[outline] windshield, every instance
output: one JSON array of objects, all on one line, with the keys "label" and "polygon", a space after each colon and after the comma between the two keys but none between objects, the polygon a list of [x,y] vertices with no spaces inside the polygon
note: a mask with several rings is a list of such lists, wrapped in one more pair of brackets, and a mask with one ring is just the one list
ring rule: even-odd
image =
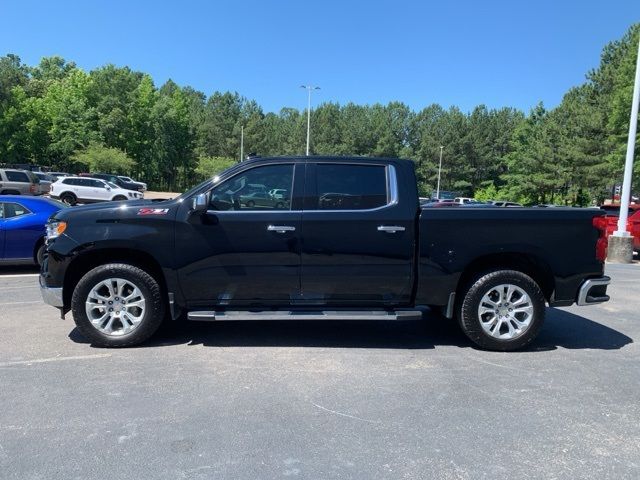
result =
[{"label": "windshield", "polygon": [[219,176],[234,169],[238,164],[230,167],[198,184],[176,197],[174,198],[177,200],[183,200],[193,194],[197,191],[203,189],[207,185],[211,186],[217,184],[219,180]]}]

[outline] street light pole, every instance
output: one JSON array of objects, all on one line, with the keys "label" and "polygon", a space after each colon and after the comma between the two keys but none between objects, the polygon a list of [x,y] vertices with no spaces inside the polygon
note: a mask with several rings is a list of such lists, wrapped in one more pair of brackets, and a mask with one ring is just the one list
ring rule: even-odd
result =
[{"label": "street light pole", "polygon": [[443,146],[440,146],[439,167],[438,172],[437,189],[436,196],[439,201],[440,195],[440,188],[441,174],[442,164]]},{"label": "street light pole", "polygon": [[637,130],[638,112],[640,100],[640,40],[638,46],[638,55],[636,67],[634,86],[631,112],[624,174],[621,198],[620,211],[617,229],[610,238],[608,260],[624,263],[631,263],[633,258],[633,238],[627,230],[627,224],[629,204],[631,193],[631,186],[636,134]]},{"label": "street light pole", "polygon": [[301,85],[301,88],[307,89],[308,95],[307,121],[306,149],[306,156],[309,156],[310,150],[310,124],[311,102],[311,91],[321,89],[317,86],[307,85]]},{"label": "street light pole", "polygon": [[244,158],[244,126],[241,126],[241,136],[240,155],[240,162],[242,162]]}]

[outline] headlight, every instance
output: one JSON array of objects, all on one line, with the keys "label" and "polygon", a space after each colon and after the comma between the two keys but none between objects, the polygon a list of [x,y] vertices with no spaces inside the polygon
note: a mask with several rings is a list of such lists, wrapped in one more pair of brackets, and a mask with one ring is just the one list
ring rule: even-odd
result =
[{"label": "headlight", "polygon": [[54,221],[47,224],[46,229],[46,234],[47,240],[50,240],[56,238],[63,233],[66,229],[67,223],[63,221]]}]

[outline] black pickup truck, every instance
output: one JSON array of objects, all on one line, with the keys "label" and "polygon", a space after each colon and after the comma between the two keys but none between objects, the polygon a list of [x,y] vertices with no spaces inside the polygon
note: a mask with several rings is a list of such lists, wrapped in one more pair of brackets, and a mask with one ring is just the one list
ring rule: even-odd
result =
[{"label": "black pickup truck", "polygon": [[609,300],[603,263],[606,247],[602,211],[592,209],[464,208],[420,209],[413,161],[395,159],[312,157],[256,158],[239,164],[174,199],[160,202],[140,201],[118,202],[63,209],[50,218],[48,225],[47,255],[41,269],[40,284],[45,302],[61,309],[62,315],[71,310],[79,331],[96,346],[119,347],[138,344],[148,339],[165,319],[216,320],[273,319],[420,319],[426,305],[457,321],[466,335],[481,348],[510,351],[525,346],[535,338],[543,324],[546,306],[591,305]]}]

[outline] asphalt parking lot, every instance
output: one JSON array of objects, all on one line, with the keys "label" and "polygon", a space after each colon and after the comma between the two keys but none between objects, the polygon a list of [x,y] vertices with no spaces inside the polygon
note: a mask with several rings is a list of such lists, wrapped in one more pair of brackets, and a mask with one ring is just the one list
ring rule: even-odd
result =
[{"label": "asphalt parking lot", "polygon": [[285,478],[323,479],[346,478],[377,479],[579,479],[640,479],[640,265],[607,265],[607,273],[613,277],[612,302],[600,306],[550,309],[541,336],[529,350],[515,353],[493,353],[475,350],[452,323],[431,315],[423,322],[263,322],[172,325],[143,347],[122,350],[92,349],[77,332],[70,317],[60,321],[56,310],[41,303],[34,270],[4,268],[0,275],[0,479],[256,479]]}]

